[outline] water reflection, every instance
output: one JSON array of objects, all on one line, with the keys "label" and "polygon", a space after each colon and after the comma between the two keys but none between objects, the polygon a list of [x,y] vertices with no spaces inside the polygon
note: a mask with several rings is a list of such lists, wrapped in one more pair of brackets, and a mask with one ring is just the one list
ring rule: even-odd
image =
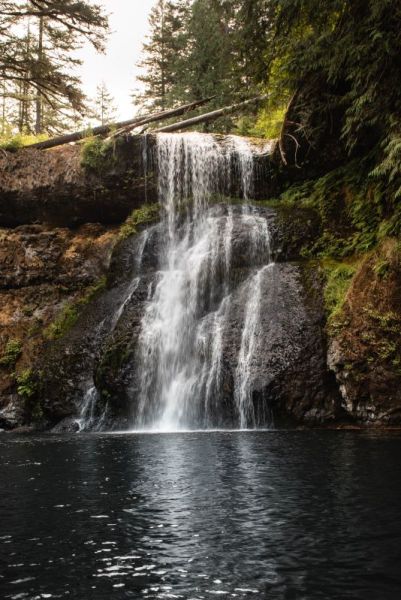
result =
[{"label": "water reflection", "polygon": [[314,432],[214,433],[152,435],[1,437],[0,548],[0,589],[2,598],[75,598],[79,599],[168,598],[198,599],[221,598],[324,599],[399,599],[401,590],[399,570],[401,526],[398,517],[401,494],[401,468],[397,459],[401,444],[400,435],[381,437],[348,432]]}]

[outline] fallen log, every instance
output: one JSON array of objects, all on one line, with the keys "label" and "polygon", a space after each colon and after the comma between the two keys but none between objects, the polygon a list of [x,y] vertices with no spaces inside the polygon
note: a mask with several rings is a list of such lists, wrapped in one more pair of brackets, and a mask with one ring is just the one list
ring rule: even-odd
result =
[{"label": "fallen log", "polygon": [[229,114],[237,112],[251,105],[260,103],[268,98],[267,94],[257,97],[220,109],[179,122],[171,124],[155,130],[151,133],[173,132],[188,128],[201,123],[207,123]]},{"label": "fallen log", "polygon": [[135,128],[176,116],[182,115],[208,103],[213,98],[207,98],[199,101],[193,102],[179,107],[140,117],[116,123],[96,127],[90,130],[86,129],[74,133],[68,134],[26,146],[26,148],[34,148],[43,150],[82,140],[83,139],[94,136],[102,136],[107,135],[115,129],[119,129],[123,132]]}]

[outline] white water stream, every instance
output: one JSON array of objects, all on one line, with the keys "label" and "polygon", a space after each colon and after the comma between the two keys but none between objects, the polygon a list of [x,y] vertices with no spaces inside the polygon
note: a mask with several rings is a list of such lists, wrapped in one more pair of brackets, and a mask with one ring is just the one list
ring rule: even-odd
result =
[{"label": "white water stream", "polygon": [[[232,248],[236,233],[232,208],[221,209],[213,205],[223,191],[230,188],[233,165],[239,170],[241,193],[245,201],[250,197],[253,181],[253,150],[246,140],[232,136],[221,145],[210,135],[196,133],[192,134],[159,134],[157,141],[157,161],[159,173],[159,199],[164,211],[165,242],[160,254],[160,269],[153,294],[145,310],[139,342],[140,387],[136,427],[166,430],[209,427],[221,399],[224,335],[231,308]],[[246,235],[247,251],[257,266],[244,285],[245,302],[241,341],[234,384],[238,426],[242,428],[253,427],[255,422],[252,406],[252,362],[258,347],[260,302],[263,281],[271,261],[269,233],[266,220],[245,206],[239,216],[241,235]]]}]

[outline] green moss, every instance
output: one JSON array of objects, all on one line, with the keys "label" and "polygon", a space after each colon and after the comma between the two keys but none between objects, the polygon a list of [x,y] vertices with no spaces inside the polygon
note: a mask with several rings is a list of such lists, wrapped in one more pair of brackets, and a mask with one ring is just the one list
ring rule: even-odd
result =
[{"label": "green moss", "polygon": [[105,141],[98,137],[90,138],[90,139],[83,144],[81,152],[81,165],[85,170],[94,172],[100,176],[104,170],[113,166],[116,162],[115,151],[115,146],[113,142],[109,141]]},{"label": "green moss", "polygon": [[326,277],[326,283],[324,293],[325,304],[328,316],[329,325],[333,323],[339,315],[344,304],[346,296],[357,268],[357,264],[342,263],[338,263],[330,261],[326,261],[323,266]]},{"label": "green moss", "polygon": [[49,340],[55,340],[64,337],[72,328],[76,323],[81,313],[83,307],[90,303],[98,294],[106,288],[107,283],[107,279],[104,275],[94,284],[88,287],[82,297],[75,301],[65,306],[56,318],[43,332],[44,337]]},{"label": "green moss", "polygon": [[11,152],[15,152],[20,149],[31,144],[32,144],[46,140],[49,136],[46,134],[35,135],[27,134],[20,134],[15,135],[10,134],[8,135],[0,136],[0,149],[5,150]]},{"label": "green moss", "polygon": [[120,229],[120,238],[125,239],[137,233],[138,229],[138,226],[155,222],[159,218],[160,212],[160,206],[158,202],[153,204],[145,204],[139,208],[134,210],[125,222]]},{"label": "green moss", "polygon": [[38,382],[33,369],[29,368],[30,369],[26,369],[17,375],[16,379],[17,387],[17,393],[22,397],[26,399],[32,398],[36,394],[38,387]]},{"label": "green moss", "polygon": [[380,312],[372,306],[368,306],[363,309],[366,316],[366,325],[370,332],[369,338],[366,340],[369,344],[370,350],[375,360],[390,362],[396,373],[401,374],[401,316],[392,311]]},{"label": "green moss", "polygon": [[29,417],[32,422],[38,422],[42,420],[44,413],[42,403],[41,386],[42,388],[42,372],[33,370],[32,368],[29,368],[16,375],[17,393],[24,401],[25,409]]},{"label": "green moss", "polygon": [[79,304],[84,305],[88,304],[102,292],[106,289],[107,285],[107,276],[102,276],[92,285],[87,288],[85,293],[83,297],[79,300]]},{"label": "green moss", "polygon": [[44,330],[43,335],[46,339],[50,340],[54,340],[62,338],[75,324],[77,322],[79,315],[77,304],[72,304],[64,307],[62,311],[50,325]]},{"label": "green moss", "polygon": [[18,359],[22,353],[22,343],[20,340],[16,340],[12,339],[7,342],[4,352],[0,359],[0,366],[7,367],[14,367]]}]

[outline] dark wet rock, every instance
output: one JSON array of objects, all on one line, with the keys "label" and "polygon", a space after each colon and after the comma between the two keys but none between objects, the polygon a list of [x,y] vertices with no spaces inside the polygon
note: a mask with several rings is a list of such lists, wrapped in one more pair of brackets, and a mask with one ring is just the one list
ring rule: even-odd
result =
[{"label": "dark wet rock", "polygon": [[79,425],[76,419],[72,417],[67,417],[61,421],[55,426],[51,429],[52,433],[77,433],[79,430]]},{"label": "dark wet rock", "polygon": [[[47,223],[55,227],[75,227],[84,223],[121,224],[134,209],[157,201],[157,191],[155,137],[151,135],[127,135],[118,138],[114,144],[108,148],[100,166],[82,166],[82,145],[68,145],[46,151],[31,149],[23,149],[15,153],[0,152],[0,226],[7,227],[39,223]],[[265,154],[255,158],[255,182],[251,197],[261,200],[277,191],[271,174],[272,166],[269,156]],[[233,162],[231,184],[222,191],[227,195],[238,195],[239,183],[238,170]]]},{"label": "dark wet rock", "polygon": [[[114,329],[118,325],[119,319],[118,315],[120,310],[125,312],[128,303],[133,302],[135,291],[135,277],[139,266],[138,261],[143,245],[143,238],[150,236],[150,231],[136,236],[132,236],[123,242],[116,245],[110,264],[110,279],[106,290],[85,307],[74,327],[59,340],[51,343],[41,362],[43,394],[42,403],[44,412],[53,426],[62,420],[77,415],[78,407],[89,388],[93,386],[96,375],[96,365],[112,343]],[[100,388],[101,396],[97,406],[98,416],[102,413],[109,399]],[[113,267],[117,264],[123,264],[124,268],[117,273]]]},{"label": "dark wet rock", "polygon": [[8,402],[4,408],[0,409],[0,428],[7,430],[16,429],[24,424],[25,416],[25,412],[19,398],[15,395],[10,397]]},{"label": "dark wet rock", "polygon": [[[289,263],[279,263],[267,268],[263,278],[263,294],[260,325],[264,333],[260,346],[251,366],[253,381],[253,399],[257,423],[264,426],[273,420],[276,424],[327,424],[343,418],[340,398],[333,374],[329,372],[326,362],[325,320],[322,296],[322,284],[316,267]],[[132,420],[136,413],[140,384],[137,349],[142,319],[151,286],[156,285],[157,275],[155,269],[153,244],[157,244],[158,231],[154,228],[152,245],[143,254],[143,265],[149,265],[126,305],[112,334],[104,341],[95,361],[95,382],[105,404],[106,400],[115,418]],[[231,284],[233,289],[229,313],[224,332],[222,359],[222,381],[220,393],[212,410],[213,426],[233,426],[239,421],[234,399],[234,383],[239,351],[247,288],[243,284],[255,271],[254,259],[249,253],[247,238],[234,216]],[[268,209],[261,209],[259,213],[269,220],[271,229],[274,230],[274,213]],[[215,210],[224,213],[224,206]],[[119,260],[119,255],[115,255],[113,260]]]},{"label": "dark wet rock", "polygon": [[121,222],[137,207],[156,200],[156,185],[151,164],[144,161],[146,140],[144,136],[126,136],[119,139],[114,147],[110,147],[99,169],[82,167],[81,145],[68,145],[48,151],[29,149],[19,151],[15,153],[0,153],[0,226],[9,227],[32,223],[47,223],[57,227],[68,227],[88,223],[116,224]]},{"label": "dark wet rock", "polygon": [[[35,386],[39,388],[43,370],[41,364],[46,353],[51,354],[54,343],[49,338],[49,327],[67,310],[72,307],[72,314],[83,308],[78,304],[88,291],[101,282],[108,269],[111,255],[116,236],[116,230],[97,224],[87,224],[75,230],[50,228],[44,225],[32,225],[0,230],[0,359],[0,409],[5,428],[13,428],[29,420],[31,411],[26,409],[26,399],[18,393],[18,379],[23,375],[36,382]],[[72,407],[59,394],[47,415],[45,410],[42,417],[52,423],[54,414],[71,414]],[[19,349],[11,360],[3,360],[10,343]],[[66,366],[57,362],[52,365],[52,378],[56,377]],[[34,413],[39,417],[43,409],[35,397]]]},{"label": "dark wet rock", "polygon": [[363,260],[351,284],[342,310],[332,324],[328,356],[329,365],[336,377],[340,389],[344,411],[358,423],[373,426],[399,426],[401,422],[401,266],[399,242],[389,238]]}]

